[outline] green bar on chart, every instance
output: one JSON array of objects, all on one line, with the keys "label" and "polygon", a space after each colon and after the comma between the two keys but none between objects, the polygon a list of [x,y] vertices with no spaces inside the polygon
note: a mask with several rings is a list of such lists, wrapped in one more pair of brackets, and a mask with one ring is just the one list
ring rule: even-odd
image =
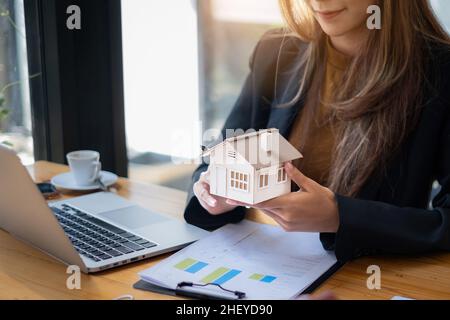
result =
[{"label": "green bar on chart", "polygon": [[202,279],[201,282],[206,283],[211,283],[229,271],[229,269],[222,267],[217,269]]},{"label": "green bar on chart", "polygon": [[254,274],[249,277],[251,278],[249,279],[258,281],[260,280],[265,276],[261,274]]},{"label": "green bar on chart", "polygon": [[180,262],[174,266],[176,269],[183,270],[191,266],[192,265],[197,262],[196,260],[189,258],[186,259]]}]

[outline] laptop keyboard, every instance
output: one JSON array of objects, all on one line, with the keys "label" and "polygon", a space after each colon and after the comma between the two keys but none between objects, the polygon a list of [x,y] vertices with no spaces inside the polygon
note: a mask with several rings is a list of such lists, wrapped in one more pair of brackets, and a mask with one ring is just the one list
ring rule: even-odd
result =
[{"label": "laptop keyboard", "polygon": [[80,254],[97,262],[110,259],[134,252],[139,251],[156,246],[156,244],[108,223],[68,205],[62,204],[63,209],[51,208],[60,224],[76,249]]}]

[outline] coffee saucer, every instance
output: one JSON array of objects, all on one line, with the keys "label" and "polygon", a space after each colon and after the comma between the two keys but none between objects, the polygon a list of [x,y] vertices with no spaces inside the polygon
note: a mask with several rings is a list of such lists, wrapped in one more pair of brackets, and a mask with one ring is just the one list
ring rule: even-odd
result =
[{"label": "coffee saucer", "polygon": [[[101,189],[101,185],[97,182],[90,185],[85,185],[81,186],[76,183],[74,178],[72,172],[68,172],[66,173],[60,174],[52,178],[51,182],[56,188],[60,189],[64,189],[78,191],[87,191]],[[117,182],[118,178],[116,174],[106,171],[101,171],[100,178],[104,185],[108,187],[112,185]]]}]

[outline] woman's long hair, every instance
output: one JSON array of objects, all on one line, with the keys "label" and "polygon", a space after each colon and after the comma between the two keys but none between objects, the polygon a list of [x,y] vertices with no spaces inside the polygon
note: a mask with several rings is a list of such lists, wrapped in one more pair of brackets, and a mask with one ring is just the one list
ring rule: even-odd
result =
[{"label": "woman's long hair", "polygon": [[[431,58],[427,50],[431,43],[450,43],[449,37],[440,24],[434,14],[428,0],[380,0],[379,4],[382,12],[382,30],[371,30],[365,43],[345,73],[339,92],[335,94],[331,103],[336,118],[340,124],[336,130],[336,141],[332,165],[327,186],[336,193],[355,197],[367,180],[376,170],[385,164],[417,124],[423,102],[422,95],[425,82],[425,61]],[[322,66],[326,48],[326,37],[315,18],[306,0],[279,0],[282,12],[290,32],[309,44],[302,61],[304,73],[301,87],[297,95],[290,103],[295,104],[308,86],[307,81],[315,76],[317,72],[323,72]]]}]

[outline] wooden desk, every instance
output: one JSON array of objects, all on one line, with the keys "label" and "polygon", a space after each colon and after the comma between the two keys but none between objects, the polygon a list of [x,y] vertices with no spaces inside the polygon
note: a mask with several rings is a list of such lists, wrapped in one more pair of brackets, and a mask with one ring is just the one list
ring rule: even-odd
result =
[{"label": "wooden desk", "polygon": [[[66,266],[41,252],[15,239],[5,232],[0,230],[0,299],[111,299],[124,294],[131,294],[137,299],[175,299],[171,297],[132,289],[132,284],[138,280],[138,272],[155,264],[168,255],[128,265],[92,275],[82,275],[81,290],[67,290],[66,285]],[[450,299],[450,254],[440,254],[425,257],[399,258],[365,258],[349,263],[323,284],[317,291],[333,290],[340,299],[389,299],[396,294],[418,299]],[[150,209],[157,210],[181,218],[185,203],[186,193],[158,186],[138,183],[121,178],[116,186],[118,194]],[[45,162],[39,162],[28,169],[37,182],[46,181],[56,174],[67,171],[67,167]],[[380,265],[382,274],[381,290],[369,290],[366,286],[367,277],[366,270],[369,265]],[[252,211],[249,215],[250,219],[263,222],[271,222]],[[74,193],[63,197],[72,197],[78,195]]]}]

